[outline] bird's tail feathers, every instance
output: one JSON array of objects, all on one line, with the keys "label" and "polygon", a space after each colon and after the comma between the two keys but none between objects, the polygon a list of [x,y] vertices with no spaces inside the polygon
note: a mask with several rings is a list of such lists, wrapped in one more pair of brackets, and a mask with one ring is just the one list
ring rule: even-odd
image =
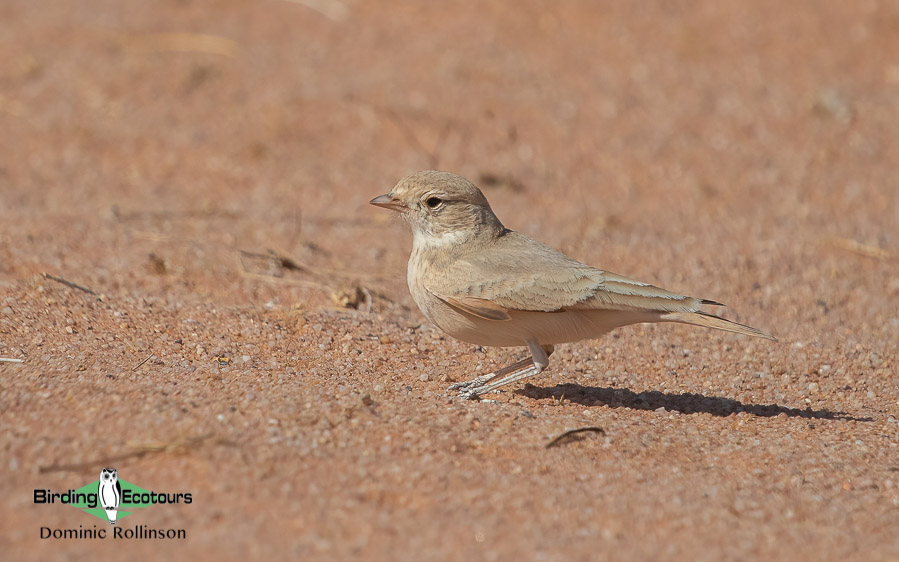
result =
[{"label": "bird's tail feathers", "polygon": [[700,326],[762,338],[777,341],[775,337],[763,331],[710,314],[702,312],[671,312],[662,315],[660,320],[670,322],[676,322]]}]

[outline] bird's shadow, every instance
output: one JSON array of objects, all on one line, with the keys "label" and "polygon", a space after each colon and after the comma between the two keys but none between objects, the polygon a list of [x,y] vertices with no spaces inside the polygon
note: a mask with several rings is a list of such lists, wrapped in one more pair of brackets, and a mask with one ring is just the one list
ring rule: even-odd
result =
[{"label": "bird's shadow", "polygon": [[584,386],[577,384],[568,383],[549,387],[538,387],[528,384],[516,393],[535,399],[564,397],[565,400],[586,406],[594,406],[598,402],[614,408],[620,407],[638,410],[655,410],[662,408],[687,414],[696,413],[704,413],[723,417],[742,412],[761,417],[772,417],[780,415],[809,419],[817,419],[871,422],[874,418],[866,417],[857,417],[838,411],[790,408],[774,404],[749,404],[727,398],[691,393],[672,394],[659,391],[649,391],[636,393],[628,389]]}]

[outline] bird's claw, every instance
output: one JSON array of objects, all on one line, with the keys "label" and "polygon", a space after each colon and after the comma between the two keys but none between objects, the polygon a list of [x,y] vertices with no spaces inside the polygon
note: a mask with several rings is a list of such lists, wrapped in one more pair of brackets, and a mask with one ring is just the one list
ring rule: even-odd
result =
[{"label": "bird's claw", "polygon": [[459,393],[458,398],[462,400],[467,400],[476,401],[482,403],[493,404],[497,404],[501,402],[493,399],[489,399],[483,398],[483,394],[495,394],[501,391],[493,390],[482,393],[478,393],[473,391],[463,392],[465,393]]},{"label": "bird's claw", "polygon": [[470,391],[482,387],[487,382],[493,378],[493,375],[483,375],[470,380],[457,382],[450,385],[446,390],[449,391],[458,390],[460,395],[464,394]]},{"label": "bird's claw", "polygon": [[458,390],[457,397],[464,400],[476,400],[480,401],[493,402],[492,400],[483,400],[480,396],[487,394],[498,394],[503,391],[496,389],[490,389],[487,385],[477,384],[480,381],[474,380],[463,384],[457,383],[446,390]]}]

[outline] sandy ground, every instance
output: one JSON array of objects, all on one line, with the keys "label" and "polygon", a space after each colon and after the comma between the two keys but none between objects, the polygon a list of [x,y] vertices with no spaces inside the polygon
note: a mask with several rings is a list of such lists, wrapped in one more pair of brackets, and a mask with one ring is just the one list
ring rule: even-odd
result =
[{"label": "sandy ground", "polygon": [[[608,2],[501,1],[458,3],[331,0],[5,1],[0,8],[0,355],[23,362],[0,362],[0,550],[5,560],[106,558],[456,560],[897,560],[899,549],[899,3],[798,1]],[[463,174],[481,185],[503,222],[589,263],[678,291],[726,302],[725,316],[776,333],[779,343],[681,326],[635,326],[600,340],[563,345],[545,373],[498,396],[498,405],[455,400],[445,386],[524,356],[524,349],[482,349],[452,340],[424,322],[404,286],[410,235],[401,223],[366,203],[410,171],[435,167]],[[121,521],[122,528],[186,529],[187,540],[41,540],[39,528],[74,529],[106,524],[69,506],[33,504],[33,489],[67,491],[97,479],[102,466],[115,466],[121,478],[150,490],[192,493],[192,505],[154,505]],[[581,433],[546,446],[564,430],[589,426],[605,431]]]}]

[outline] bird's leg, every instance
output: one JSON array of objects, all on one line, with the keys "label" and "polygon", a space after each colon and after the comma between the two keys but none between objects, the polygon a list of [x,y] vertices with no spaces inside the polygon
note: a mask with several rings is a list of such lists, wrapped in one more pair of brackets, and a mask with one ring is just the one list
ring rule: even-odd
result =
[{"label": "bird's leg", "polygon": [[475,399],[480,395],[493,391],[501,387],[534,375],[538,374],[548,366],[549,361],[549,357],[553,352],[555,348],[551,345],[541,346],[536,340],[531,340],[527,343],[532,354],[531,361],[533,362],[531,366],[521,369],[521,361],[508,368],[514,367],[517,369],[510,374],[492,382],[460,391],[460,397],[471,399]]},{"label": "bird's leg", "polygon": [[463,381],[455,383],[448,387],[447,390],[460,390],[460,393],[464,393],[466,389],[479,387],[494,379],[520,370],[531,363],[531,358],[529,357],[510,365],[467,381]]}]

